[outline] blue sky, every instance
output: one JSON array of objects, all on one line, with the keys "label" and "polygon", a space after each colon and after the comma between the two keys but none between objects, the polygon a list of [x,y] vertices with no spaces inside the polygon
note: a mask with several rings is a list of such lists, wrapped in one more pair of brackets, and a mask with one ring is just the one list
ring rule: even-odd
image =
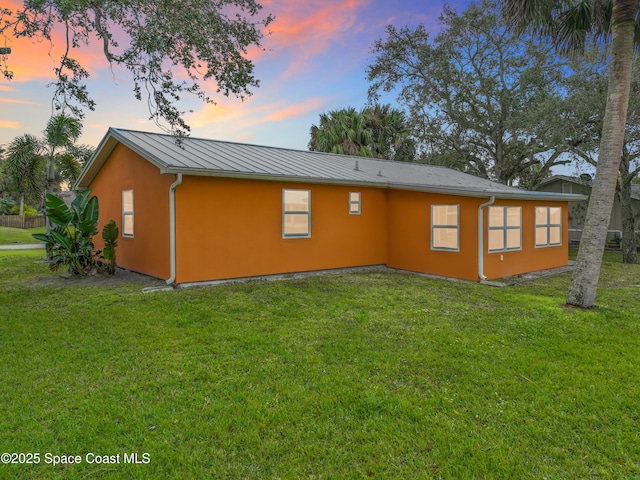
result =
[{"label": "blue sky", "polygon": [[[374,41],[384,35],[385,26],[392,24],[398,26],[423,24],[433,31],[438,29],[438,17],[445,2],[438,0],[263,0],[264,11],[274,14],[277,20],[270,26],[271,34],[263,40],[266,51],[255,56],[256,74],[261,84],[245,102],[232,98],[219,97],[217,105],[206,105],[194,99],[181,103],[179,108],[194,111],[185,116],[192,129],[192,136],[306,150],[311,125],[318,122],[320,113],[349,106],[359,108],[365,105],[367,98],[366,66],[371,59],[369,51]],[[22,133],[41,134],[51,113],[51,89],[45,86],[53,80],[53,67],[62,42],[52,45],[23,40],[7,45],[12,47],[12,54],[7,58],[16,75],[12,81],[0,80],[0,144],[5,144]],[[100,44],[95,42],[87,47],[83,46],[75,55],[89,71],[88,90],[97,104],[96,110],[86,114],[81,142],[95,147],[110,126],[148,131],[161,131],[149,118],[146,102],[135,101],[132,91],[132,81],[127,71],[110,68],[101,53]],[[471,2],[466,0],[453,0],[448,3],[461,11]],[[9,8],[16,4],[18,0],[9,0]]]}]

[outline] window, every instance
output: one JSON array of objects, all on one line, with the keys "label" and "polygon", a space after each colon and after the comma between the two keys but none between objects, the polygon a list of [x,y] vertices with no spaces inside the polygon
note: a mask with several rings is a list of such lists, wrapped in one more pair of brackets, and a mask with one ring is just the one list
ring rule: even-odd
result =
[{"label": "window", "polygon": [[521,207],[489,207],[489,225],[488,236],[489,234],[488,248],[489,252],[516,250],[521,249]]},{"label": "window", "polygon": [[349,192],[349,214],[355,215],[359,215],[361,212],[361,192]]},{"label": "window", "polygon": [[459,205],[431,205],[431,250],[440,250],[459,251]]},{"label": "window", "polygon": [[123,190],[122,195],[122,229],[123,227],[122,233],[123,237],[134,237],[134,190]]},{"label": "window", "polygon": [[557,246],[561,245],[562,215],[561,207],[536,207],[535,212],[535,247]]},{"label": "window", "polygon": [[291,190],[283,189],[283,238],[301,238],[310,237],[310,190]]}]

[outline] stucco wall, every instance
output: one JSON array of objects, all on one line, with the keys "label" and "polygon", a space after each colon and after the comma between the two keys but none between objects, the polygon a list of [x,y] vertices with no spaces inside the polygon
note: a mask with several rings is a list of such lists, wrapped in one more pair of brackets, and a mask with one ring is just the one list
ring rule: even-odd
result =
[{"label": "stucco wall", "polygon": [[[189,176],[185,176],[182,185],[176,190],[177,230],[177,283],[359,266],[386,264],[386,191],[379,189],[325,185]],[[282,238],[282,192],[284,188],[311,190],[311,238]],[[348,209],[349,192],[361,192],[362,210],[361,215],[350,215]]]},{"label": "stucco wall", "polygon": [[[165,279],[170,276],[169,257],[169,187],[175,179],[175,175],[161,175],[159,169],[119,143],[91,183],[92,194],[99,198],[99,219],[98,234],[93,238],[97,249],[103,247],[100,231],[109,219],[114,219],[121,233],[116,251],[118,265],[130,270]],[[134,189],[134,238],[122,237],[122,190]]]}]

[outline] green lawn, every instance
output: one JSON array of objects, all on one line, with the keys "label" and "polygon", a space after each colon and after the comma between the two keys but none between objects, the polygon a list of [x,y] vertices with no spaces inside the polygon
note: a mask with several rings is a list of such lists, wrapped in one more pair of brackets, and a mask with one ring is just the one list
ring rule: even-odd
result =
[{"label": "green lawn", "polygon": [[31,235],[35,233],[45,233],[45,227],[39,227],[27,229],[23,229],[6,227],[0,227],[0,245],[7,245],[19,243],[26,244],[33,244],[42,243],[39,241],[34,239]]},{"label": "green lawn", "polygon": [[[40,453],[40,465],[0,465],[0,478],[113,479],[146,478],[311,479],[410,478],[481,479],[640,479],[640,266],[622,266],[618,254],[607,254],[596,309],[585,311],[563,306],[570,273],[503,288],[431,279],[400,273],[362,273],[143,294],[140,285],[94,286],[60,285],[40,262],[42,251],[0,252],[0,366],[0,452]],[[45,454],[82,456],[80,465],[46,465]],[[87,463],[87,454],[120,456],[118,464]],[[124,464],[124,453],[149,454],[149,464]]]}]

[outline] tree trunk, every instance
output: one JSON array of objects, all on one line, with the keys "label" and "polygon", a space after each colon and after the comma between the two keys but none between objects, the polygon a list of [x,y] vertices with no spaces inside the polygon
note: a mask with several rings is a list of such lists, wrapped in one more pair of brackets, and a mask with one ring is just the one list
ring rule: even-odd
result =
[{"label": "tree trunk", "polygon": [[632,65],[634,50],[633,45],[635,18],[638,7],[638,0],[613,0],[611,56],[606,107],[596,172],[573,276],[567,295],[567,304],[586,308],[594,305],[608,227],[614,199],[616,182],[621,158],[629,99]]},{"label": "tree trunk", "polygon": [[623,257],[623,263],[628,264],[637,264],[637,249],[635,239],[635,221],[631,201],[631,178],[626,178],[623,174],[619,185],[619,197],[621,208],[622,232],[622,243],[621,245]]},{"label": "tree trunk", "polygon": [[19,213],[20,216],[24,215],[24,194],[22,194],[20,198]]}]

